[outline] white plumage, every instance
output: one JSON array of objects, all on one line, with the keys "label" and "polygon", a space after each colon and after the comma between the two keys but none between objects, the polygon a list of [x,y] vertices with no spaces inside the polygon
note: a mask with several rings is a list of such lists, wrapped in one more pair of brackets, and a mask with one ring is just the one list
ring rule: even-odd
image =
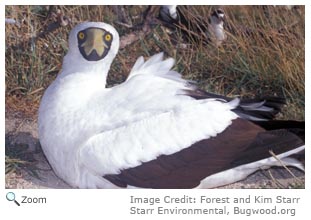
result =
[{"label": "white plumage", "polygon": [[[179,73],[171,70],[175,62],[171,57],[163,61],[163,53],[158,54],[145,61],[142,57],[138,58],[125,82],[112,88],[105,88],[107,75],[111,64],[118,51],[119,43],[119,35],[110,24],[89,22],[80,24],[73,29],[69,37],[69,50],[64,59],[61,73],[45,92],[40,105],[39,114],[39,138],[44,152],[49,162],[58,176],[74,187],[85,188],[113,188],[118,187],[103,176],[108,175],[118,175],[123,170],[133,168],[156,159],[162,155],[171,155],[185,149],[201,140],[214,137],[225,130],[239,116],[233,111],[239,104],[239,100],[235,99],[229,102],[213,98],[197,100],[186,95],[186,91],[195,89],[181,77]],[[103,44],[98,43],[98,38],[94,37],[92,47],[103,46],[100,50],[94,51],[94,54],[83,55],[86,43],[95,29],[104,36]],[[220,185],[228,182],[228,179],[216,184]],[[98,54],[101,50],[107,55]],[[213,186],[212,183],[205,186]],[[105,36],[111,34],[110,38]]]}]

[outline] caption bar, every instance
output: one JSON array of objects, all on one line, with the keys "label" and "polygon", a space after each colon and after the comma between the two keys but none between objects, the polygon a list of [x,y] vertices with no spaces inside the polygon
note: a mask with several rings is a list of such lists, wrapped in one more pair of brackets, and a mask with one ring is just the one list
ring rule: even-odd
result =
[{"label": "caption bar", "polygon": [[203,195],[199,196],[192,196],[184,195],[180,197],[167,196],[157,197],[139,197],[131,195],[129,199],[130,206],[129,209],[129,214],[134,215],[243,215],[247,216],[260,215],[280,215],[295,216],[298,206],[301,201],[301,197],[288,197],[279,195],[270,197],[259,195],[250,195],[242,197],[211,197]]}]

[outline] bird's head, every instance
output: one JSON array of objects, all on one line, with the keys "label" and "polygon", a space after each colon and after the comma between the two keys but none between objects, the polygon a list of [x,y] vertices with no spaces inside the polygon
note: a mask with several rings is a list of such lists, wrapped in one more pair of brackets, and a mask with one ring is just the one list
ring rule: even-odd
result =
[{"label": "bird's head", "polygon": [[115,28],[108,24],[101,22],[84,22],[74,27],[69,36],[69,49],[67,57],[74,58],[75,62],[80,62],[84,63],[86,62],[94,64],[96,62],[105,61],[105,63],[110,64],[116,55],[118,51],[119,47],[119,37],[118,33]]},{"label": "bird's head", "polygon": [[210,23],[215,25],[222,24],[225,18],[225,14],[223,10],[220,8],[219,8],[215,10],[211,13],[210,22]]},{"label": "bird's head", "polygon": [[103,59],[108,53],[110,49],[113,38],[112,34],[104,29],[96,27],[90,27],[82,30],[77,33],[77,35],[78,47],[81,54],[86,60],[91,61],[97,61]]}]

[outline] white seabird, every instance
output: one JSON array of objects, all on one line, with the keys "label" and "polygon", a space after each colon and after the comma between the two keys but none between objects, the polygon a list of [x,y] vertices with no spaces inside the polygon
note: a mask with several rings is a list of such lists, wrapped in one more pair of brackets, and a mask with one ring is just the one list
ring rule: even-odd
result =
[{"label": "white seabird", "polygon": [[175,61],[171,58],[163,60],[163,53],[157,54],[145,62],[143,57],[138,58],[125,82],[112,88],[106,88],[106,78],[119,47],[119,35],[113,27],[104,23],[87,22],[77,25],[71,32],[69,38],[69,50],[64,58],[61,72],[45,92],[40,104],[38,121],[40,142],[47,159],[57,175],[73,187],[84,188],[175,188],[216,187],[240,180],[259,169],[281,164],[268,151],[273,151],[285,164],[304,169],[299,162],[287,157],[304,150],[304,140],[296,130],[303,127],[300,122],[293,123],[295,128],[291,130],[292,122],[284,122],[280,128],[278,121],[269,121],[265,125],[266,115],[274,114],[275,108],[266,101],[242,102],[238,99],[230,99],[201,91],[181,78],[180,74],[172,70]]},{"label": "white seabird", "polygon": [[[177,5],[164,5],[160,7],[159,15],[159,19],[167,25],[172,28],[176,28],[181,30],[189,39],[198,39],[202,38],[206,42],[213,42],[219,46],[227,38],[226,33],[224,29],[225,12],[220,8],[213,10],[209,17],[206,19],[202,19],[202,16],[198,15],[191,19],[187,18],[186,13],[178,8]],[[183,9],[187,11],[187,8]],[[208,19],[208,22],[204,21]]]}]

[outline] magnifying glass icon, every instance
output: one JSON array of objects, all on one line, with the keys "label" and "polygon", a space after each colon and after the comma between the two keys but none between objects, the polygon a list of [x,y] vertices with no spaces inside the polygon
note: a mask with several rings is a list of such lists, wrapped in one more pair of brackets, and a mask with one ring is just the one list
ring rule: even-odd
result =
[{"label": "magnifying glass icon", "polygon": [[20,206],[20,205],[15,199],[15,194],[12,192],[8,192],[6,195],[6,199],[9,201],[14,201],[16,205]]}]

